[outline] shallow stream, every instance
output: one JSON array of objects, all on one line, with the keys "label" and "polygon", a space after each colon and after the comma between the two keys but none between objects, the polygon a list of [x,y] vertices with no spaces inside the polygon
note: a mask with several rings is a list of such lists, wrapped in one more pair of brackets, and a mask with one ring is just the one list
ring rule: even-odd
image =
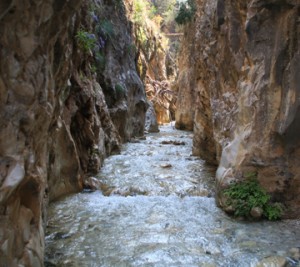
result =
[{"label": "shallow stream", "polygon": [[102,192],[85,192],[70,196],[50,205],[48,213],[48,225],[46,233],[46,255],[45,266],[95,267],[114,266],[155,266],[159,267],[174,266],[205,266],[209,267],[218,266],[238,267],[255,266],[278,267],[284,261],[287,266],[299,266],[292,256],[289,249],[300,247],[300,222],[296,220],[273,222],[262,221],[249,223],[232,219],[216,206],[214,198],[214,168],[206,165],[200,158],[191,156],[192,133],[175,130],[170,125],[161,127],[160,133],[147,135],[145,140],[136,140],[136,142],[125,144],[120,155],[111,156],[107,159],[97,178],[103,183]]}]

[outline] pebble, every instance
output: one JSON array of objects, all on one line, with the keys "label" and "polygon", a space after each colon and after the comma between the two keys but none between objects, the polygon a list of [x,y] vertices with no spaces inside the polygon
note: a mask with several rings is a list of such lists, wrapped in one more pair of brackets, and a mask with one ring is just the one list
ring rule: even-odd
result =
[{"label": "pebble", "polygon": [[163,164],[161,164],[160,167],[163,168],[170,168],[173,166],[171,164],[167,163]]}]

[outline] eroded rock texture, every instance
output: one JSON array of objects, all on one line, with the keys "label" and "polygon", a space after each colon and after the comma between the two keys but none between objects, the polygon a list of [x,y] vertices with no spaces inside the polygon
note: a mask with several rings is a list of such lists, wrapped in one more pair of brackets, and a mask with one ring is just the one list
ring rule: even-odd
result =
[{"label": "eroded rock texture", "polygon": [[[0,179],[0,266],[43,266],[44,240],[43,227],[46,221],[45,209],[48,202],[68,193],[81,190],[84,178],[98,171],[105,157],[120,150],[120,139],[127,140],[132,135],[142,135],[144,127],[145,107],[145,95],[142,84],[136,72],[134,60],[127,56],[118,54],[126,45],[130,44],[130,25],[126,22],[125,9],[120,13],[112,3],[108,3],[76,0],[69,1],[43,0],[33,1],[23,0],[2,1],[0,5]],[[106,57],[106,66],[96,70],[92,68],[95,50],[99,49],[97,41],[92,48],[84,49],[76,36],[81,29],[92,34],[98,24],[93,13],[97,9],[109,9],[111,17],[118,18],[119,27],[115,37],[119,45],[115,47],[112,41],[107,40],[107,45],[103,47]],[[115,85],[121,82],[122,96],[107,107],[106,102],[115,91],[107,92],[107,87],[104,95],[100,85]],[[120,117],[119,107],[123,107]],[[112,122],[110,112],[114,118]]]},{"label": "eroded rock texture", "polygon": [[[171,82],[169,82],[169,78],[173,79],[174,70],[168,71],[167,67],[171,67],[171,62],[168,63],[167,39],[160,31],[159,26],[150,19],[145,17],[142,21],[136,21],[134,18],[134,11],[132,14],[132,19],[134,27],[134,35],[136,51],[136,62],[139,73],[142,80],[145,85],[146,94],[148,99],[152,104],[155,110],[157,122],[159,124],[167,123],[171,121],[171,113],[173,112],[175,99],[173,91],[171,91]],[[133,1],[128,0],[128,6],[130,6],[134,9]],[[151,121],[147,120],[147,128]],[[148,115],[153,114],[153,113],[150,109]],[[168,61],[171,61],[170,57]]]},{"label": "eroded rock texture", "polygon": [[[92,12],[96,17],[94,20],[96,34],[104,43],[104,48],[100,49],[104,57],[105,66],[102,66],[103,70],[98,76],[99,81],[105,95],[106,102],[108,106],[111,117],[121,137],[122,141],[127,141],[134,137],[144,135],[144,130],[145,114],[148,106],[145,93],[144,86],[136,70],[134,38],[132,38],[133,32],[132,23],[128,21],[129,13],[132,12],[128,7],[128,1],[104,1],[105,5]],[[100,33],[98,29],[100,26]]]},{"label": "eroded rock texture", "polygon": [[[178,87],[185,91],[183,100],[195,107],[194,122],[194,153],[213,163],[218,162],[217,180],[220,198],[222,190],[232,181],[243,179],[249,172],[257,172],[260,183],[273,195],[274,200],[284,202],[288,208],[286,215],[290,217],[300,217],[300,162],[299,158],[300,150],[300,102],[299,98],[300,90],[300,41],[299,0],[282,0],[265,1],[261,0],[245,1],[230,1],[218,0],[211,1],[197,0],[197,13],[187,32],[184,45],[191,45],[188,53],[181,56],[194,60],[192,66],[185,64],[182,75],[188,75],[190,81],[188,86]],[[191,34],[195,39],[193,44],[187,43]],[[181,109],[178,114],[182,113],[191,118],[188,112]],[[192,100],[194,95],[197,96],[194,105]],[[181,124],[181,119],[179,115],[177,123]],[[189,126],[191,119],[184,122]]]},{"label": "eroded rock texture", "polygon": [[195,51],[194,28],[190,28],[186,27],[185,32],[180,50],[180,57],[178,61],[178,67],[179,71],[176,83],[176,90],[178,93],[178,100],[176,104],[175,119],[176,121],[175,126],[177,129],[188,130],[193,130],[194,124],[195,109],[194,108],[196,99],[195,82]]}]

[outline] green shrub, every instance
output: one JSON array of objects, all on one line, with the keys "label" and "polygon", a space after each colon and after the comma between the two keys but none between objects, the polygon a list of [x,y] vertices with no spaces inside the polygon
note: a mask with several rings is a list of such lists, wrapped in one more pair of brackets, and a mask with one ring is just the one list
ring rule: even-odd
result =
[{"label": "green shrub", "polygon": [[95,47],[96,41],[95,35],[91,33],[87,32],[83,30],[79,30],[76,35],[76,37],[79,47],[85,51],[85,52],[89,52],[90,51]]},{"label": "green shrub", "polygon": [[179,10],[175,18],[176,23],[180,25],[186,24],[188,22],[192,20],[196,11],[196,6],[194,2],[194,0],[189,0],[185,3],[181,3],[179,9]]},{"label": "green shrub", "polygon": [[264,214],[266,218],[268,218],[270,220],[275,220],[279,219],[282,215],[283,209],[282,210],[282,205],[279,203],[270,203],[269,205],[265,206]]},{"label": "green shrub", "polygon": [[251,208],[258,207],[263,210],[263,216],[270,220],[275,220],[280,219],[283,211],[281,205],[278,203],[270,203],[271,196],[261,187],[256,179],[251,178],[251,179],[231,185],[229,188],[224,191],[224,195],[230,198],[226,204],[232,206],[234,210],[234,216],[250,217]]}]

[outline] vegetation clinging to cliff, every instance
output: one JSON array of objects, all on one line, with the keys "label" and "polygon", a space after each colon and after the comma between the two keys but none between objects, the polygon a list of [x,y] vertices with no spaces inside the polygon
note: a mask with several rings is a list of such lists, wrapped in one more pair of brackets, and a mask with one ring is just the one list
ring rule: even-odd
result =
[{"label": "vegetation clinging to cliff", "polygon": [[224,195],[229,198],[227,204],[232,206],[234,210],[234,216],[250,217],[252,209],[257,208],[262,209],[262,215],[269,220],[276,220],[281,218],[282,212],[282,208],[279,203],[270,203],[271,196],[265,192],[265,190],[260,186],[258,182],[255,178],[251,177],[251,179],[231,185],[228,189],[225,190]]}]

